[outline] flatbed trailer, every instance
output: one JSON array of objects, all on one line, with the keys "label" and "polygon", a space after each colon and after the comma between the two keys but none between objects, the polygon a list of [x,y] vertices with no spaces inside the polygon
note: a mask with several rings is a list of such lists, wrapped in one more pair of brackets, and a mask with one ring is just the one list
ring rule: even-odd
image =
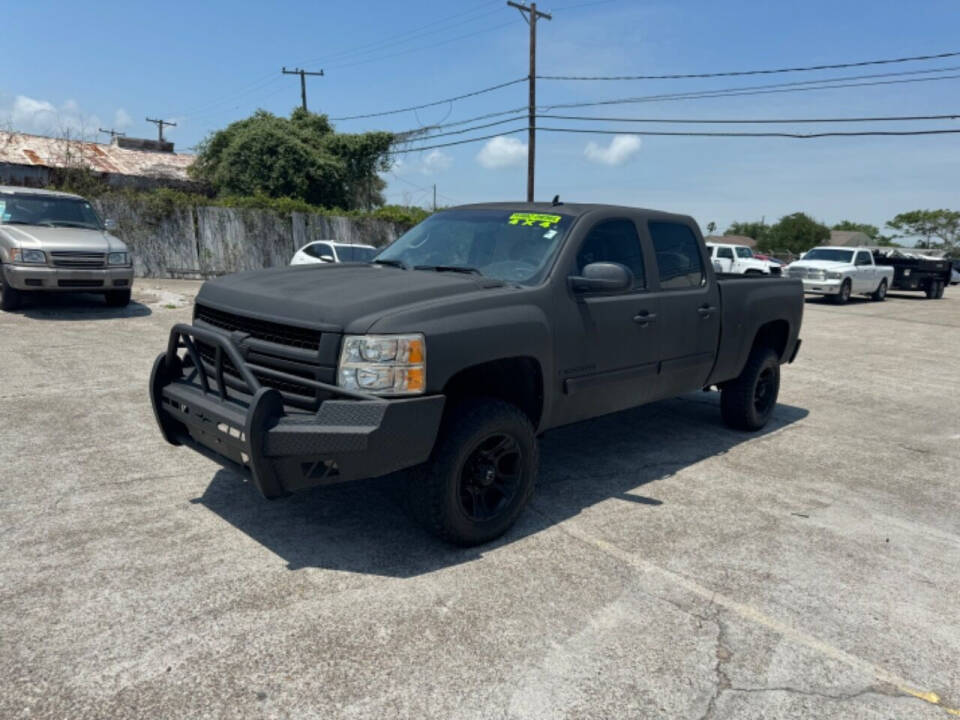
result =
[{"label": "flatbed trailer", "polygon": [[951,283],[951,260],[926,257],[919,255],[893,254],[885,254],[881,251],[874,251],[874,260],[877,265],[894,267],[894,277],[890,289],[924,292],[928,299],[939,299],[943,297],[944,288]]}]

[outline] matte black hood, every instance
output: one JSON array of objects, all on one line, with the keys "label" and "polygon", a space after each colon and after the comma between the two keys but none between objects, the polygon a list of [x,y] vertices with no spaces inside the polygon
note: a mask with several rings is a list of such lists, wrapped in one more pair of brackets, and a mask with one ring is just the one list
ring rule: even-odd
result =
[{"label": "matte black hood", "polygon": [[402,269],[378,265],[356,264],[318,264],[276,268],[234,274],[206,281],[197,296],[198,303],[240,315],[293,324],[329,331],[342,331],[353,322],[366,325],[353,331],[363,331],[380,316],[412,304],[504,286],[500,280],[457,273]]}]

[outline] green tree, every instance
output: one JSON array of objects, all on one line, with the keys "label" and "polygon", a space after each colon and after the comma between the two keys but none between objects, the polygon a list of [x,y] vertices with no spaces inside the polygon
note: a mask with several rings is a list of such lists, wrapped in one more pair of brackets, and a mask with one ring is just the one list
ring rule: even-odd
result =
[{"label": "green tree", "polygon": [[738,235],[753,238],[759,247],[767,247],[766,241],[769,235],[770,229],[763,221],[755,221],[747,222],[735,221],[729,226],[725,232],[726,235]]},{"label": "green tree", "polygon": [[765,247],[777,250],[785,250],[795,253],[801,253],[825,242],[830,236],[830,229],[826,226],[817,222],[802,212],[798,212],[783,217],[777,223],[770,227]]},{"label": "green tree", "polygon": [[383,182],[376,173],[389,169],[390,161],[386,154],[393,140],[392,133],[378,132],[358,134],[337,134],[326,116],[312,113],[298,107],[287,119],[259,109],[252,115],[208,136],[201,144],[197,159],[189,172],[196,178],[208,182],[220,196],[249,196],[260,195],[272,198],[285,197],[302,200],[314,205],[348,210],[383,205]]},{"label": "green tree", "polygon": [[960,249],[960,212],[943,209],[938,210],[917,210],[898,214],[891,220],[886,225],[899,233],[896,237],[916,239],[916,248],[936,248],[954,251]]}]

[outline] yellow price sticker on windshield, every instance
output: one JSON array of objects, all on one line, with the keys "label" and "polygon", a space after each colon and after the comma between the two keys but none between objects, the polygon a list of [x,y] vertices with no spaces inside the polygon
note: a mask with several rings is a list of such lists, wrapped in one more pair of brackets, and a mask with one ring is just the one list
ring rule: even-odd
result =
[{"label": "yellow price sticker on windshield", "polygon": [[512,225],[518,225],[528,227],[538,226],[544,228],[548,228],[560,222],[562,216],[556,215],[520,212],[511,214],[507,222]]}]

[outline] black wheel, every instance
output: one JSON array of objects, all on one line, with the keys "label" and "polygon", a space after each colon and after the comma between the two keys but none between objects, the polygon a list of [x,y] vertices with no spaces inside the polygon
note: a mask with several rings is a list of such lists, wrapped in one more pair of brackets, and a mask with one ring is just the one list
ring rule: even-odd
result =
[{"label": "black wheel", "polygon": [[945,284],[943,280],[939,280],[936,284],[936,291],[933,299],[943,299]]},{"label": "black wheel", "polygon": [[415,518],[431,532],[453,543],[468,546],[485,543],[503,534],[514,522],[532,495],[538,468],[538,449],[533,426],[525,414],[514,406],[496,399],[478,398],[457,403],[447,413],[430,460],[424,465],[412,471],[410,481],[410,506]]},{"label": "black wheel", "polygon": [[761,271],[752,269],[746,271],[744,275],[753,276],[761,275],[765,274]]},{"label": "black wheel", "polygon": [[887,283],[886,279],[883,279],[878,287],[876,291],[873,292],[871,296],[874,301],[884,301],[886,297],[887,291]]},{"label": "black wheel", "polygon": [[840,292],[830,297],[833,303],[839,305],[844,305],[849,301],[852,291],[852,284],[850,279],[845,279],[841,286]]},{"label": "black wheel", "polygon": [[928,299],[936,299],[937,285],[936,281],[930,281],[924,290],[925,294]]},{"label": "black wheel", "polygon": [[12,311],[21,307],[23,300],[24,293],[10,286],[4,282],[2,276],[2,268],[0,268],[0,308],[4,311]]},{"label": "black wheel", "polygon": [[105,300],[107,305],[111,307],[126,307],[131,302],[131,289],[119,290],[109,291],[105,293]]},{"label": "black wheel", "polygon": [[721,411],[724,422],[729,426],[736,429],[751,431],[759,430],[766,425],[776,405],[779,390],[780,378],[779,359],[775,351],[768,347],[761,346],[753,350],[740,376],[724,385],[721,391]]}]

